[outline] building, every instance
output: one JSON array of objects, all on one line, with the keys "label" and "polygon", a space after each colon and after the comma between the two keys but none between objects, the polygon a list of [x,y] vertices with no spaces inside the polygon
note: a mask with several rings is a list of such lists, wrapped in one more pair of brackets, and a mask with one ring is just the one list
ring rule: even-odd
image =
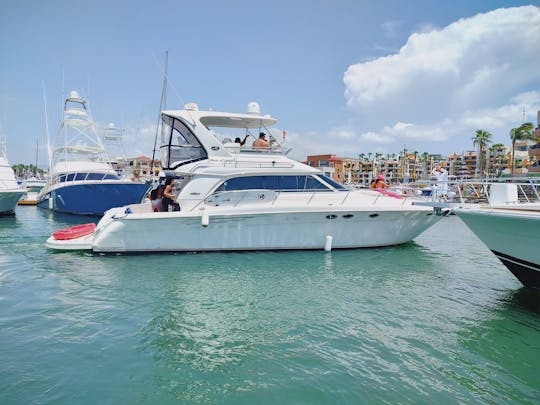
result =
[{"label": "building", "polygon": [[351,158],[344,158],[329,154],[323,155],[311,155],[307,157],[306,164],[312,167],[314,167],[320,170],[326,175],[339,183],[348,184],[356,184],[359,180],[358,176],[359,172],[360,163],[359,159]]},{"label": "building", "polygon": [[118,158],[112,164],[115,170],[120,174],[139,179],[151,179],[157,177],[161,169],[161,162],[157,160],[152,161],[151,157],[143,156],[131,158]]},{"label": "building", "polygon": [[537,116],[537,125],[535,129],[534,133],[536,140],[534,144],[529,147],[529,160],[530,164],[528,168],[530,173],[540,173],[540,111],[538,111]]}]

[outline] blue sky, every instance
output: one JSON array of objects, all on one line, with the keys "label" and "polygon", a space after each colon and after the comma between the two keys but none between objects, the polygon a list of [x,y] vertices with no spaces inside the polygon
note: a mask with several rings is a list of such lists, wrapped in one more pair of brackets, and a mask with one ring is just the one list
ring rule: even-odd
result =
[{"label": "blue sky", "polygon": [[287,130],[293,158],[304,159],[307,154],[329,153],[351,157],[368,152],[396,153],[403,148],[444,154],[472,149],[471,138],[477,128],[492,132],[494,141],[508,144],[508,131],[524,119],[535,122],[540,105],[540,2],[455,0],[451,2],[410,0],[345,1],[108,1],[0,0],[0,119],[7,141],[8,156],[11,163],[34,163],[36,141],[40,140],[40,167],[46,162],[42,81],[47,91],[50,132],[53,140],[58,131],[62,93],[75,89],[88,98],[96,123],[113,122],[126,129],[125,147],[129,155],[151,154],[160,100],[164,51],[169,50],[169,71],[168,108],[179,107],[188,102],[197,102],[201,108],[244,113],[249,101],[257,101],[263,111],[279,119],[278,128]]}]

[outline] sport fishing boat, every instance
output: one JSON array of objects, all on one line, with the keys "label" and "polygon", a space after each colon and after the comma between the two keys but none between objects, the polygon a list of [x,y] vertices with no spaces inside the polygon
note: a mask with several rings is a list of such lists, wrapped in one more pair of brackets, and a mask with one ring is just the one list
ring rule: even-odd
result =
[{"label": "sport fishing boat", "polygon": [[87,215],[103,215],[108,209],[140,202],[149,187],[144,183],[120,178],[110,163],[106,150],[101,140],[97,135],[86,102],[76,91],[72,91],[64,103],[63,118],[56,146],[50,156],[50,162],[49,177],[47,183],[38,196],[38,206],[60,212]]},{"label": "sport fishing boat", "polygon": [[[182,110],[162,112],[161,139],[161,164],[167,175],[176,178],[178,211],[153,212],[150,201],[109,210],[94,228],[78,229],[74,238],[48,238],[46,245],[54,250],[85,249],[104,254],[147,252],[237,251],[256,250],[357,248],[395,245],[409,242],[441,218],[432,207],[416,206],[413,199],[374,190],[351,190],[327,177],[319,170],[286,157],[289,150],[279,143],[268,128],[278,122],[272,116],[261,114],[257,103],[250,103],[246,114],[198,110],[198,105],[191,103]],[[270,137],[268,144],[258,142],[251,146],[244,142],[248,137],[263,138],[260,133]]]},{"label": "sport fishing boat", "polygon": [[[529,183],[525,184],[513,183],[490,184],[488,204],[469,204],[455,210],[456,213],[479,239],[487,246],[524,286],[540,289],[540,250],[538,246],[540,239],[540,204],[536,187]],[[522,196],[524,201],[519,201],[518,192]],[[526,188],[533,191],[527,193]],[[528,193],[532,198],[527,197]]]},{"label": "sport fishing boat", "polygon": [[18,201],[24,193],[24,191],[17,182],[14,172],[10,165],[9,165],[6,152],[5,141],[1,132],[0,133],[0,216],[13,214]]}]

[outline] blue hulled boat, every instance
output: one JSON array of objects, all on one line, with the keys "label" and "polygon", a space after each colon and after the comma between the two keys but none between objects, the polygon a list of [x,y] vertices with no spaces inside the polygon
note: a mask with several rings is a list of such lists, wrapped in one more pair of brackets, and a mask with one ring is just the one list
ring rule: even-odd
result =
[{"label": "blue hulled boat", "polygon": [[105,148],[97,134],[85,101],[77,92],[72,91],[64,104],[63,118],[57,145],[51,153],[50,160],[49,179],[38,197],[38,206],[60,212],[87,215],[103,215],[108,209],[140,202],[149,187],[145,183],[120,178],[110,163]]}]

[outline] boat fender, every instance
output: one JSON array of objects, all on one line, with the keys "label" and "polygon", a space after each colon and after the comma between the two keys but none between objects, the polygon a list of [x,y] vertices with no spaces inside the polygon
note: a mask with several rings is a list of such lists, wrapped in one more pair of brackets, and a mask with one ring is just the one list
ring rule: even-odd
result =
[{"label": "boat fender", "polygon": [[324,249],[326,252],[330,252],[332,248],[332,242],[333,238],[331,235],[327,235],[325,240]]},{"label": "boat fender", "polygon": [[204,227],[208,227],[209,223],[209,214],[207,212],[203,211],[201,217],[201,225]]}]

